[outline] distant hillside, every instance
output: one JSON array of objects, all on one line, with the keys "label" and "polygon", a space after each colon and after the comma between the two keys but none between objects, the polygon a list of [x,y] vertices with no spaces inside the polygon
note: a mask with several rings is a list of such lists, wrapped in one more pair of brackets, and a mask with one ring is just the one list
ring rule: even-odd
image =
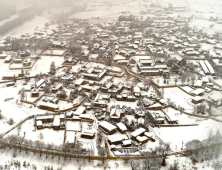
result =
[{"label": "distant hillside", "polygon": [[26,5],[28,6],[33,5],[44,8],[58,7],[65,6],[69,6],[75,3],[72,2],[76,1],[74,2],[79,2],[76,0],[18,0],[19,2],[18,4],[17,2],[17,7],[19,8],[21,7],[19,7],[21,3],[23,6]]},{"label": "distant hillside", "polygon": [[10,16],[15,14],[16,12],[16,6],[13,2],[13,0],[4,0],[6,1],[2,0],[4,1],[1,0],[0,3],[1,10],[0,11],[0,21],[4,20],[10,17]]}]

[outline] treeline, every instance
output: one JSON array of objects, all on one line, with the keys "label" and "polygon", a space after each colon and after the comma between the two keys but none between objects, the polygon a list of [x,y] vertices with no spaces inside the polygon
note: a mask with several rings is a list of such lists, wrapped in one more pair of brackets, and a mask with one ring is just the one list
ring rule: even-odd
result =
[{"label": "treeline", "polygon": [[31,7],[24,9],[19,12],[19,17],[18,17],[13,20],[9,21],[4,24],[0,26],[0,35],[2,35],[6,33],[10,30],[23,23],[26,21],[31,20],[35,15],[41,13],[39,12],[43,12],[39,9],[34,7]]},{"label": "treeline", "polygon": [[[214,135],[211,129],[206,140],[201,141],[197,139],[190,141],[186,143],[186,149],[189,150],[191,157],[191,159],[194,164],[198,162],[208,161],[211,160],[215,160],[219,158],[222,150],[222,144],[221,146],[222,138],[222,134],[221,136],[219,129]],[[221,167],[222,169],[222,164]]]},{"label": "treeline", "polygon": [[[22,10],[18,11],[18,14],[19,16],[13,20],[9,21],[4,24],[0,26],[0,35],[2,35],[6,33],[10,30],[23,23],[34,18],[37,15],[41,15],[43,11],[50,9],[48,8],[66,6],[72,7],[73,5],[73,1],[69,0],[59,1],[61,0],[47,0],[45,1],[30,1],[26,3],[30,5],[31,6]],[[64,21],[64,20],[75,12],[75,9],[65,13],[60,14],[57,16],[56,17],[56,22],[60,22]],[[11,11],[11,15],[16,13],[16,9],[12,8],[15,10],[8,10]],[[12,5],[12,7],[16,5]],[[1,11],[0,13],[1,15]]]},{"label": "treeline", "polygon": [[7,19],[11,16],[15,14],[16,12],[16,7],[14,2],[13,4],[13,0],[3,0],[1,1],[0,2],[1,9],[0,12],[0,21]]},{"label": "treeline", "polygon": [[134,20],[134,16],[132,15],[126,16],[128,15],[120,15],[118,18],[118,19],[120,22],[123,21],[133,21]]}]

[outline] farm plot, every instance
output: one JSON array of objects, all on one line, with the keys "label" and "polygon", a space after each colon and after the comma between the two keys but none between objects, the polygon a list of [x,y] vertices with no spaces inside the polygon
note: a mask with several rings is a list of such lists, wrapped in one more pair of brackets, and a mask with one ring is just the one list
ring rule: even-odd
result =
[{"label": "farm plot", "polygon": [[62,64],[64,60],[63,57],[53,56],[54,57],[48,56],[44,56],[44,55],[40,57],[42,58],[38,60],[34,66],[31,71],[34,74],[39,74],[40,72],[43,73],[48,73],[50,69],[50,66],[52,62],[55,62],[55,66],[57,67],[61,65]]},{"label": "farm plot", "polygon": [[199,126],[180,127],[173,127],[171,128],[167,127],[155,128],[155,130],[159,136],[164,142],[168,142],[171,144],[171,148],[176,150],[177,151],[181,150],[182,144],[183,141],[183,148],[185,147],[184,145],[185,143],[194,139],[198,139],[201,140],[206,139],[209,132],[212,128],[213,134],[215,134],[217,130],[222,128],[222,123],[217,122],[212,120],[204,120],[200,122]]},{"label": "farm plot", "polygon": [[165,88],[164,91],[164,98],[167,99],[169,98],[171,102],[175,103],[176,106],[179,106],[184,108],[186,112],[192,113],[193,111],[193,104],[191,102],[192,98],[193,97],[189,95],[180,89],[176,87],[174,88]]},{"label": "farm plot", "polygon": [[19,135],[29,140],[35,141],[39,141],[37,140],[44,142],[45,144],[52,143],[55,145],[59,146],[59,145],[63,144],[64,136],[64,130],[56,131],[52,129],[47,129],[35,130],[34,124],[34,120],[33,119],[29,119],[31,120],[28,120],[21,125],[21,131],[18,130],[18,128],[15,129],[8,134],[6,135],[10,135],[12,134],[17,135],[19,132]]}]

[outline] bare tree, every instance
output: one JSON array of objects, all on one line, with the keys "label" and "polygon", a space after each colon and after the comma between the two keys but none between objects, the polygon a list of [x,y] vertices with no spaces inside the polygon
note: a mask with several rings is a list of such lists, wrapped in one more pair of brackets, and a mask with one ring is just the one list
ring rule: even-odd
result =
[{"label": "bare tree", "polygon": [[143,169],[149,169],[147,170],[152,169],[160,169],[161,165],[161,160],[159,156],[157,155],[155,151],[151,151],[153,152],[144,152],[143,151],[142,156],[146,158],[143,160],[142,161]]},{"label": "bare tree", "polygon": [[104,147],[100,147],[98,150],[98,154],[102,157],[103,161],[104,164],[104,160],[106,155],[106,149]]},{"label": "bare tree", "polygon": [[171,151],[170,144],[168,143],[164,144],[161,142],[160,142],[158,147],[155,148],[156,153],[162,157],[162,165],[165,166],[165,161],[166,157],[169,153]]},{"label": "bare tree", "polygon": [[132,160],[130,161],[130,165],[132,169],[133,170],[137,170],[139,168],[140,162],[137,160]]}]

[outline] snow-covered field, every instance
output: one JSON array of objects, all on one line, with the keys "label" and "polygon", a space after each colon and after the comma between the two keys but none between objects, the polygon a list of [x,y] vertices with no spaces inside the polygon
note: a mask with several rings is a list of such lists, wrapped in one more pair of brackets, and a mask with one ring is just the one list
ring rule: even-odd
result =
[{"label": "snow-covered field", "polygon": [[46,56],[42,55],[41,57],[42,58],[38,60],[33,67],[31,72],[35,75],[41,73],[39,72],[44,73],[46,73],[50,71],[50,66],[52,62],[56,62],[55,63],[56,68],[61,65],[64,61],[64,58],[63,57],[55,56]]},{"label": "snow-covered field", "polygon": [[[133,14],[138,15],[141,10],[145,8],[144,7],[139,5],[137,5],[143,1],[139,0],[138,1],[130,2],[123,3],[123,2],[118,3],[118,5],[109,6],[97,7],[96,8],[88,7],[88,11],[78,12],[70,17],[71,18],[78,18],[85,19],[93,17],[106,18],[118,18],[122,11],[128,11]],[[137,8],[134,7],[137,6]]]},{"label": "snow-covered field", "polygon": [[[59,160],[56,156],[53,160],[49,155],[46,159],[44,154],[41,158],[38,154],[34,155],[33,153],[28,153],[23,152],[23,150],[20,154],[18,150],[16,158],[11,157],[13,156],[14,151],[13,149],[9,150],[8,149],[4,150],[1,150],[0,155],[0,165],[4,165],[6,164],[10,165],[11,164],[7,161],[11,162],[11,160],[19,160],[21,163],[21,169],[24,170],[29,170],[32,168],[30,167],[27,168],[23,167],[23,163],[25,160],[27,164],[29,161],[29,163],[37,166],[37,170],[42,170],[46,167],[49,166],[53,166],[53,169],[61,168],[64,170],[68,170],[72,169],[77,170],[75,169],[88,170],[93,170],[91,169],[100,170],[104,170],[104,166],[103,166],[101,161],[97,161],[91,160],[89,164],[89,160],[85,159],[79,159],[78,163],[76,159],[70,159],[72,160],[67,159],[66,162],[63,157]],[[117,161],[111,160],[113,161],[107,161],[106,160],[105,165],[110,168],[107,169],[113,170],[115,169],[119,170],[123,170],[130,169],[130,165],[125,163],[124,161]],[[15,166],[14,168],[12,167],[11,169],[15,169]]]},{"label": "snow-covered field", "polygon": [[[29,140],[31,140],[34,142],[39,140],[40,141],[44,142],[45,144],[52,143],[55,145],[59,146],[59,145],[63,144],[64,136],[64,130],[56,131],[52,129],[45,129],[37,130],[35,131],[34,123],[34,119],[29,119],[31,120],[28,120],[21,125],[21,131],[19,132],[20,136],[24,137]],[[18,133],[18,131],[16,127],[14,130],[13,130],[5,136],[13,134],[17,135]],[[42,132],[42,137],[41,137],[40,133],[41,134]]]},{"label": "snow-covered field", "polygon": [[176,87],[174,88],[165,88],[164,91],[164,97],[165,99],[170,98],[170,101],[175,103],[176,105],[184,108],[186,112],[192,113],[193,109],[192,103],[191,102],[192,96],[189,95],[180,89]]},{"label": "snow-covered field", "polygon": [[217,130],[222,128],[222,123],[214,121],[214,120],[203,120],[199,121],[199,126],[178,127],[167,127],[155,128],[156,131],[159,136],[163,141],[168,142],[170,143],[173,150],[176,151],[180,151],[182,146],[182,142],[184,144],[189,141],[193,139],[197,139],[202,140],[207,138],[209,132],[212,128],[213,134],[215,134]]}]

